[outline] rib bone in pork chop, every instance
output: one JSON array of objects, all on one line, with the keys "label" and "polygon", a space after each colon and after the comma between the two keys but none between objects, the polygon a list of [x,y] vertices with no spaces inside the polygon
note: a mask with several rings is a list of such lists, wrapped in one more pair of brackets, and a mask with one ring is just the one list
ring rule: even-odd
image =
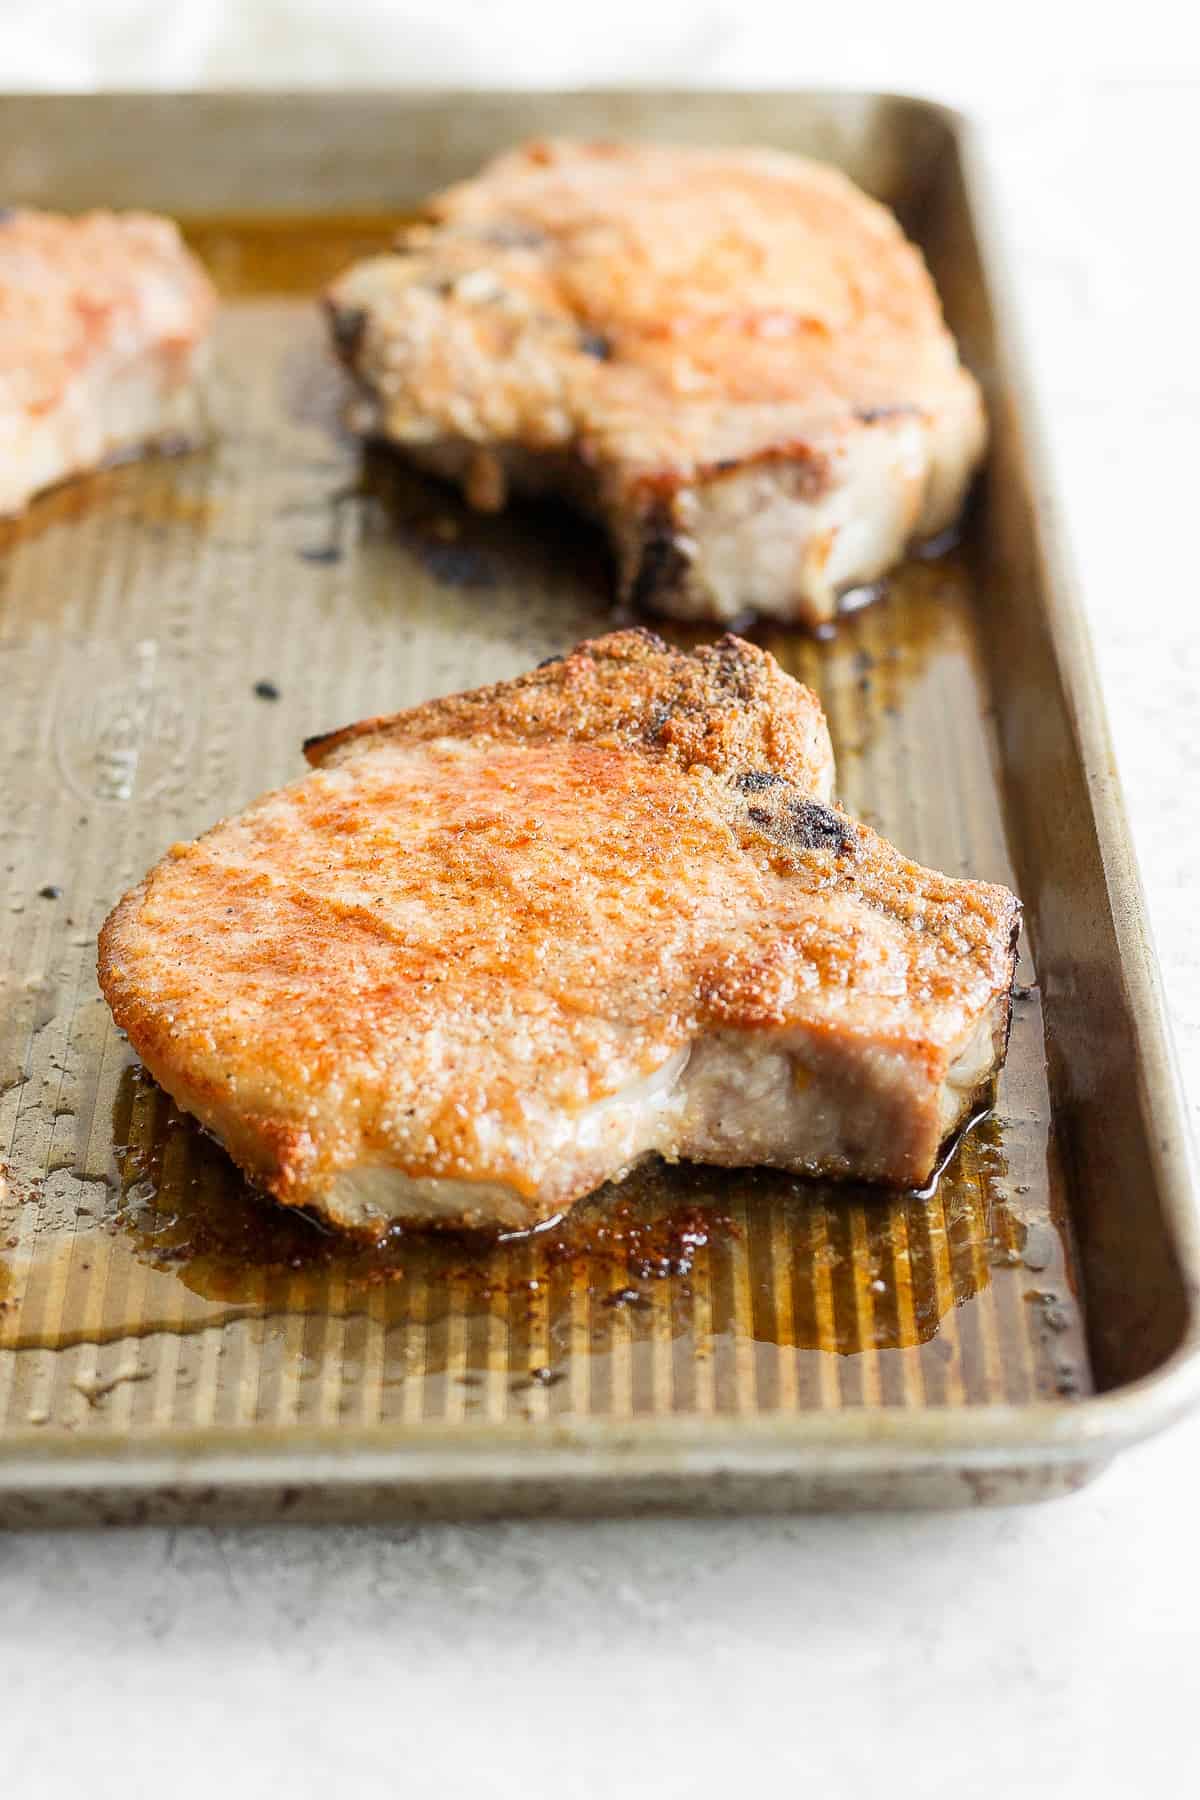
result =
[{"label": "rib bone in pork chop", "polygon": [[926,267],[893,216],[834,169],[775,151],[557,142],[531,144],[494,160],[479,177],[432,198],[427,221],[405,230],[393,252],[352,266],[327,295],[335,344],[364,391],[356,422],[462,485],[478,507],[500,507],[509,488],[562,491],[605,524],[615,547],[623,598],[676,617],[730,622],[747,611],[818,625],[834,616],[841,594],[885,574],[912,541],[932,537],[953,523],[982,452],[985,424],[977,385],[961,365]]},{"label": "rib bone in pork chop", "polygon": [[763,652],[733,637],[687,655],[634,630],[595,640],[519,679],[352,727],[306,746],[313,772],[169,854],[113,912],[100,937],[100,981],[117,1020],[156,1079],[221,1139],[250,1176],[284,1203],[309,1205],[347,1228],[379,1232],[398,1219],[512,1229],[535,1225],[647,1155],[919,1185],[1005,1054],[1018,904],[1004,889],[920,869],[829,801],[832,757],[820,704]]},{"label": "rib bone in pork chop", "polygon": [[150,215],[95,212],[76,218],[15,208],[0,213],[0,515],[17,512],[40,490],[117,455],[196,433],[197,413],[193,383],[216,303],[214,290],[171,221]]}]

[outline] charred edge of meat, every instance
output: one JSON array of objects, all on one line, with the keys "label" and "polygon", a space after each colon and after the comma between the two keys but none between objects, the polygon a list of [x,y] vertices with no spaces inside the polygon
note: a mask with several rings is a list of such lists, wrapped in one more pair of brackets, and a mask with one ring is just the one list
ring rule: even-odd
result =
[{"label": "charred edge of meat", "polygon": [[747,810],[748,818],[762,830],[790,847],[806,850],[830,851],[836,856],[853,855],[856,849],[856,841],[845,820],[833,809],[814,801],[790,801],[778,811],[752,805]]},{"label": "charred edge of meat", "polygon": [[783,777],[770,771],[762,770],[750,770],[737,775],[734,785],[740,793],[757,793],[782,784]]},{"label": "charred edge of meat", "polygon": [[814,801],[802,801],[790,804],[787,813],[790,832],[802,847],[814,849],[832,849],[837,856],[853,854],[856,848],[856,840],[844,819],[833,809]]},{"label": "charred edge of meat", "polygon": [[714,645],[701,651],[701,657],[712,664],[718,684],[723,691],[722,698],[735,705],[750,705],[761,692],[762,666],[757,660],[747,655],[744,640],[727,631]]},{"label": "charred edge of meat", "polygon": [[1019,953],[1019,943],[1023,919],[1023,909],[1018,902],[1010,936],[1009,951],[1012,962],[1012,971],[1013,979],[1010,984],[1007,1000],[1003,1045],[999,1061],[1002,1066],[1007,1055],[1011,1037],[1014,1009],[1013,981],[1015,981],[1016,969]]},{"label": "charred edge of meat", "polygon": [[579,333],[578,347],[582,353],[598,360],[610,361],[614,353],[614,347],[611,339],[603,333],[591,330],[584,330]]},{"label": "charred edge of meat", "polygon": [[669,514],[663,509],[655,509],[647,518],[638,566],[631,585],[630,601],[633,606],[650,607],[681,588],[689,570],[689,560],[680,545]]},{"label": "charred edge of meat", "polygon": [[330,301],[327,308],[333,340],[338,353],[346,360],[352,359],[360,348],[367,324],[367,312],[365,308],[340,306]]},{"label": "charred edge of meat", "polygon": [[311,735],[302,740],[301,747],[302,753],[307,759],[313,751],[342,735],[342,729],[327,731]]}]

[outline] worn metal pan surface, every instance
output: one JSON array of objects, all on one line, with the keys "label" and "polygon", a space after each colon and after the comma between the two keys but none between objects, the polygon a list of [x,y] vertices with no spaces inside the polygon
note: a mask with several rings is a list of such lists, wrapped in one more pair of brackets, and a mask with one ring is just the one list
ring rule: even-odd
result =
[{"label": "worn metal pan surface", "polygon": [[[0,1514],[5,1521],[930,1503],[1032,1498],[1066,1491],[1197,1394],[1197,1239],[1185,1138],[1152,958],[1090,658],[1035,447],[974,150],[960,120],[923,102],[866,95],[624,95],[459,95],[9,99],[0,108],[0,186],[6,198],[53,206],[146,205],[179,213],[227,293],[208,396],[212,441],[188,456],[117,468],[42,498],[0,543]],[[763,641],[826,700],[847,803],[923,862],[1012,883],[1026,901],[1028,928],[1010,1059],[992,1113],[965,1137],[931,1196],[824,1189],[773,1174],[651,1169],[597,1198],[563,1231],[490,1251],[412,1241],[357,1255],[255,1201],[222,1155],[139,1073],[95,989],[94,934],[113,901],[165,847],[297,772],[304,735],[518,670],[611,622],[609,574],[598,539],[550,509],[476,519],[450,494],[358,449],[338,432],[340,390],[312,303],[313,288],[423,196],[511,140],[542,130],[769,143],[828,156],[899,210],[928,253],[954,328],[987,390],[994,436],[984,489],[960,548],[901,570],[886,595],[822,642],[772,629]]]}]

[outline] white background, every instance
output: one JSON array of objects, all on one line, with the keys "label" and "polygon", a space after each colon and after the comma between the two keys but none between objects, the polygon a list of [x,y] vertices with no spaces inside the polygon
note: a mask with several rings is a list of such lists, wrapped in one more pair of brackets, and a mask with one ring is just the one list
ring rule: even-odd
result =
[{"label": "white background", "polygon": [[[1080,1497],[1039,1510],[938,1517],[311,1531],[85,1533],[0,1539],[0,1793],[23,1796],[233,1793],[471,1795],[597,1800],[799,1790],[851,1800],[886,1789],[924,1799],[1200,1791],[1194,1715],[1200,1692],[1200,1426],[1190,1423],[1125,1461]],[[1198,208],[1200,33],[1184,4],[943,6],[879,0],[814,7],[606,0],[595,7],[469,0],[392,7],[381,0],[277,0],[24,4],[1,0],[0,88],[340,84],[855,84],[920,91],[964,105],[982,122],[1004,205],[1014,274],[1089,610],[1194,1117],[1200,1092],[1200,940],[1193,921],[1199,881],[1200,633],[1196,625]]]}]

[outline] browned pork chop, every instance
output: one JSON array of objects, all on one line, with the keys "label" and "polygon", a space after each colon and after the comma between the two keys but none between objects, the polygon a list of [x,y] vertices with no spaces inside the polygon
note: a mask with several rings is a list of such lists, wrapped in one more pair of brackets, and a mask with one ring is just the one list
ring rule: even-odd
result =
[{"label": "browned pork chop", "polygon": [[820,704],[763,652],[733,637],[687,656],[638,631],[597,639],[513,682],[435,702],[311,742],[312,773],[171,853],[119,905],[100,934],[100,980],[115,1017],[156,1079],[220,1138],[249,1175],[285,1203],[310,1205],[346,1227],[378,1233],[396,1219],[513,1229],[534,1225],[649,1154],[919,1185],[1005,1054],[1018,904],[1005,889],[922,870],[828,801],[832,759]]},{"label": "browned pork chop", "polygon": [[215,306],[215,291],[169,220],[147,215],[96,212],[77,218],[18,209],[0,212],[0,515],[18,512],[35,493],[73,474],[93,468],[111,456],[194,435],[197,423],[193,381]]},{"label": "browned pork chop", "polygon": [[328,293],[335,344],[364,390],[359,426],[398,444],[424,466],[460,481],[476,506],[500,507],[509,488],[562,491],[605,523],[615,546],[623,597],[673,616],[729,622],[748,610],[816,625],[833,617],[841,595],[886,573],[912,540],[932,537],[954,522],[985,441],[978,386],[961,365],[924,263],[891,214],[830,167],[768,150],[556,142],[527,144],[428,202],[428,221],[403,232],[394,253],[360,261]]}]

